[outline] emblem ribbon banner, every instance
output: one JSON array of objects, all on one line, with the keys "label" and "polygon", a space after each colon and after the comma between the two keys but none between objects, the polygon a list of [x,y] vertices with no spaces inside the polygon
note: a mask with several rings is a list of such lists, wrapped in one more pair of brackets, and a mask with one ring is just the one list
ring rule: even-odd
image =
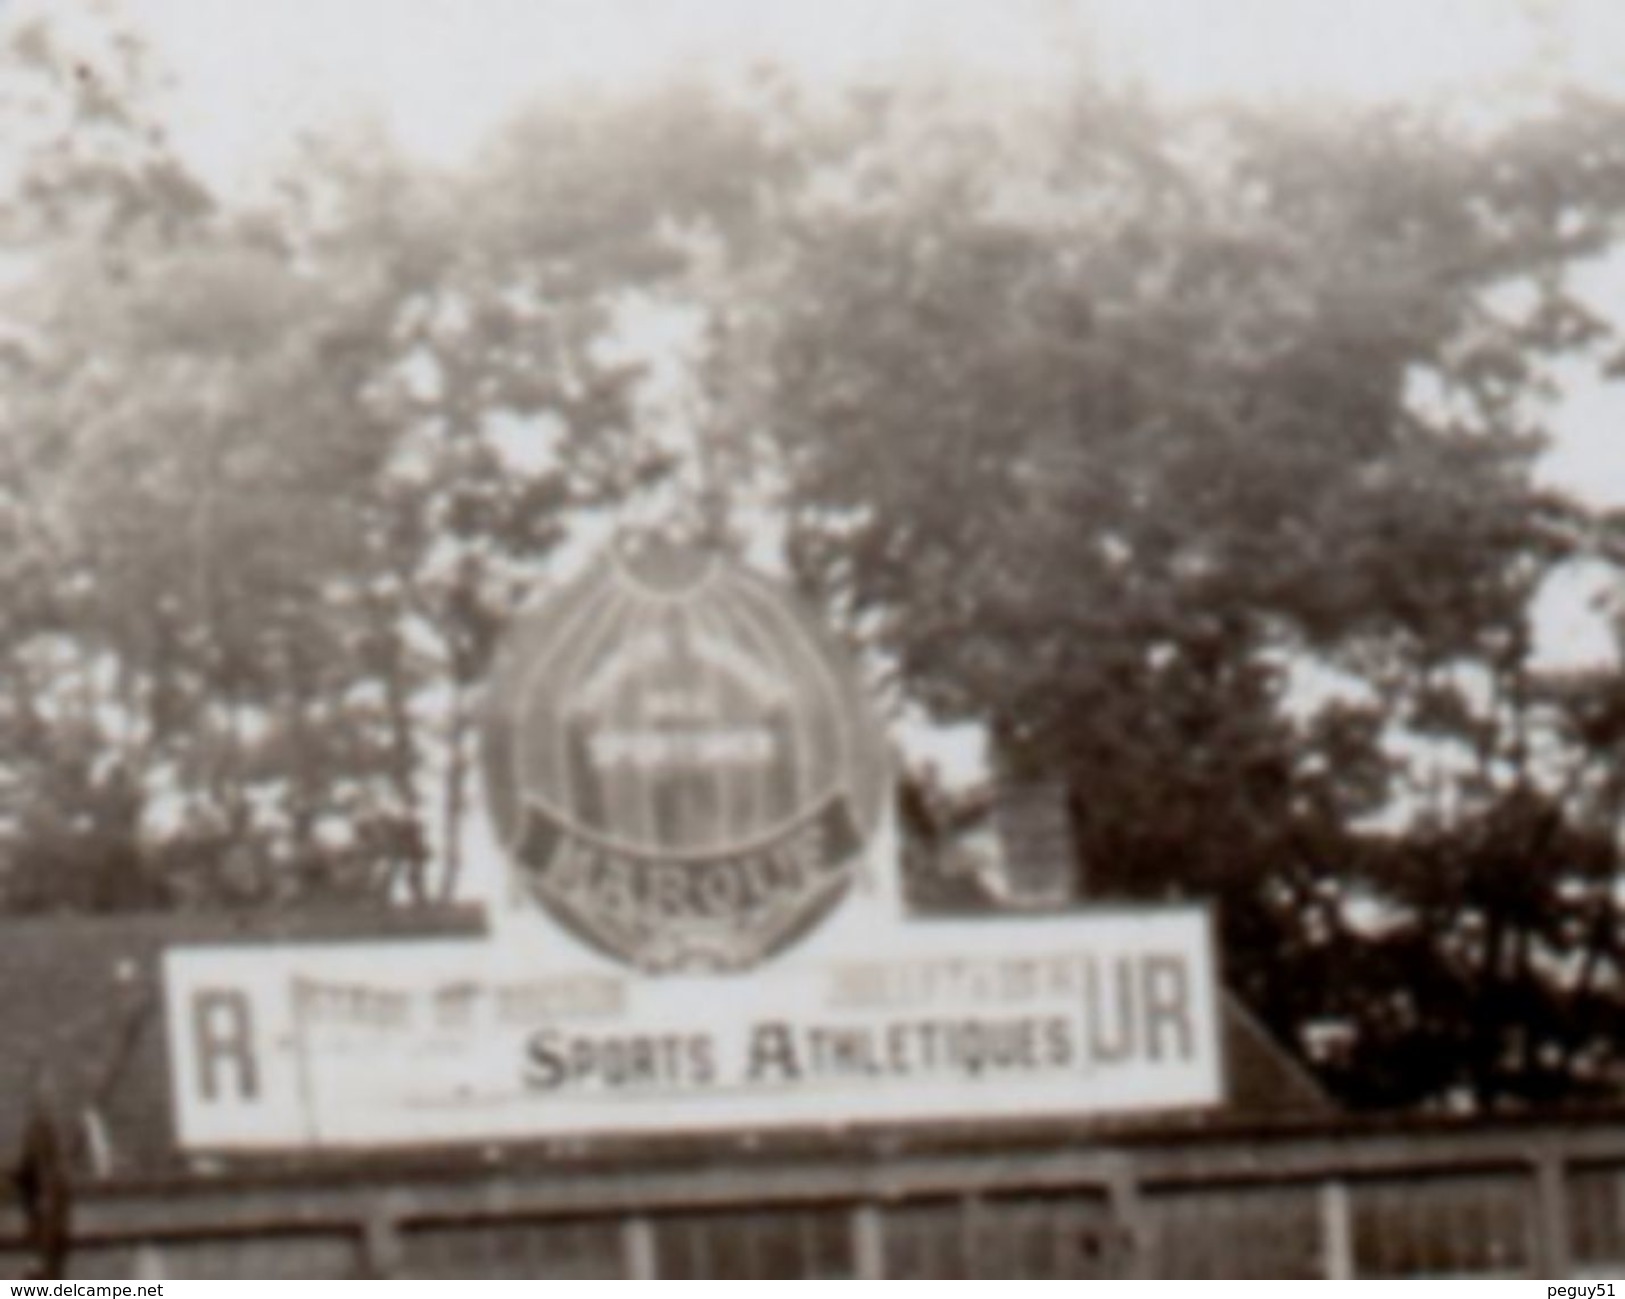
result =
[{"label": "emblem ribbon banner", "polygon": [[522,835],[515,853],[537,898],[586,937],[617,950],[639,952],[639,964],[652,970],[693,963],[733,969],[757,961],[765,951],[822,913],[821,894],[833,903],[850,880],[849,866],[863,840],[849,799],[835,792],[810,811],[760,842],[713,853],[640,853],[582,835],[533,802],[525,804]]}]

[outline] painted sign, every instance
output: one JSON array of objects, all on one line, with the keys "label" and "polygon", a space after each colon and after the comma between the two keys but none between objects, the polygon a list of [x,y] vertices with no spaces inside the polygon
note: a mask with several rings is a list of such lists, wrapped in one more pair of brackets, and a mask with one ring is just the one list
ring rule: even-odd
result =
[{"label": "painted sign", "polygon": [[[167,1020],[178,1136],[189,1150],[285,1150],[902,1122],[1136,1113],[1215,1104],[1221,1091],[1213,948],[1201,908],[1150,908],[927,921],[905,918],[887,851],[888,764],[882,736],[847,661],[786,593],[715,556],[659,546],[614,555],[516,621],[490,679],[482,752],[491,817],[525,906],[497,907],[490,939],[203,947],[165,953]],[[1008,836],[1013,852],[1065,865],[1064,822],[1052,816],[1040,836]]]},{"label": "painted sign", "polygon": [[1220,1097],[1218,1024],[1208,917],[1192,907],[909,924],[877,942],[798,952],[745,975],[646,977],[611,963],[561,956],[550,964],[481,941],[183,948],[165,954],[169,1033],[180,1138],[188,1149],[244,1150],[393,1145],[638,1133],[1147,1112],[1212,1104]]},{"label": "painted sign", "polygon": [[638,552],[617,547],[602,564],[519,619],[499,657],[489,687],[484,740],[485,775],[491,814],[521,880],[539,904],[577,937],[628,966],[651,972],[745,969],[784,949],[827,915],[846,893],[861,852],[875,831],[888,786],[884,741],[852,670],[814,622],[782,590],[712,554],[648,545]]}]

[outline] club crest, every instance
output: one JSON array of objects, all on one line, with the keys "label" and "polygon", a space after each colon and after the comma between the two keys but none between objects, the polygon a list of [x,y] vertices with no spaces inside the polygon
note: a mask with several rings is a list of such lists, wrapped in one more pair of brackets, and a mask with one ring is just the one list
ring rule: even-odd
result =
[{"label": "club crest", "polygon": [[796,602],[769,582],[716,556],[662,545],[620,551],[516,621],[491,677],[484,737],[485,778],[493,816],[524,888],[562,924],[599,949],[643,971],[747,968],[773,955],[824,918],[843,896],[880,817],[888,775],[883,738],[849,663]]}]

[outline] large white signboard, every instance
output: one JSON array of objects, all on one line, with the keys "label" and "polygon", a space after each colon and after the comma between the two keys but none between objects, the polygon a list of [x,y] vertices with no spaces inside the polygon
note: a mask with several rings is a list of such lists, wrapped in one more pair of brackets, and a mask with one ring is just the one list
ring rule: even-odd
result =
[{"label": "large white signboard", "polygon": [[180,949],[165,957],[171,1053],[180,1141],[190,1149],[306,1148],[998,1117],[1077,1116],[1203,1106],[1219,1100],[1221,1074],[1212,954],[1206,915],[1195,908],[974,921],[903,922],[885,947],[805,953],[744,974],[643,977],[601,961],[540,965],[512,947],[465,941]]},{"label": "large white signboard", "polygon": [[507,886],[494,901],[492,939],[182,949],[166,954],[169,1039],[181,1144],[194,1149],[279,1149],[1141,1111],[1208,1105],[1221,1099],[1214,966],[1206,914],[1197,908],[1141,909],[944,922],[902,916],[890,830],[887,744],[849,662],[787,593],[713,555],[657,547],[611,559],[516,620],[488,683],[483,758],[491,825],[502,844]]}]

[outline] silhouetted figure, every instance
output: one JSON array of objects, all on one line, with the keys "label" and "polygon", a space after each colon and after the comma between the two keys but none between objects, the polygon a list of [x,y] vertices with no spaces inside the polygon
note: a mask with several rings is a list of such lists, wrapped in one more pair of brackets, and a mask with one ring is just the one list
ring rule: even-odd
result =
[{"label": "silhouetted figure", "polygon": [[70,1192],[66,1154],[54,1115],[48,1069],[36,1066],[31,1083],[30,1115],[25,1126],[13,1179],[26,1221],[28,1239],[36,1254],[36,1266],[31,1276],[41,1279],[60,1279],[65,1273],[69,1241],[70,1213]]}]

